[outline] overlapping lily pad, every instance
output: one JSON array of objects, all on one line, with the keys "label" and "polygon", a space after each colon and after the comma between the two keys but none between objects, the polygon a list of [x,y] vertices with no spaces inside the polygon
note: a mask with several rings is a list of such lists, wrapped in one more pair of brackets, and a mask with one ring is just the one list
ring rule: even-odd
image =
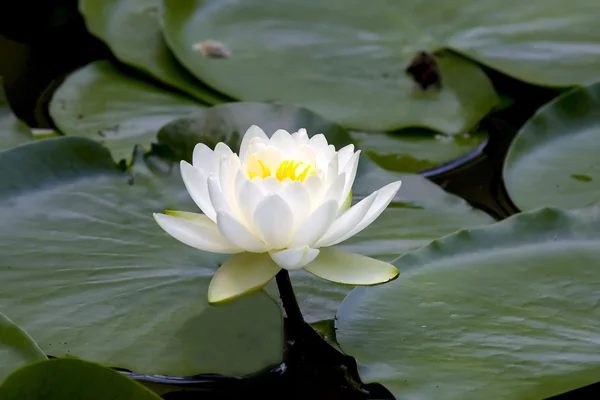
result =
[{"label": "overlapping lily pad", "polygon": [[587,87],[574,89],[562,95],[540,109],[521,129],[512,143],[507,156],[503,173],[507,190],[514,203],[522,210],[529,210],[544,206],[554,206],[564,208],[578,208],[600,202],[600,82]]},{"label": "overlapping lily pad", "polygon": [[169,121],[193,111],[199,110],[203,106],[187,96],[159,88],[150,83],[120,71],[108,61],[96,61],[70,74],[53,95],[50,105],[50,115],[61,132],[67,135],[83,136],[97,140],[106,145],[111,151],[115,160],[130,159],[134,145],[148,146],[155,138],[158,129]]},{"label": "overlapping lily pad", "polygon": [[[407,250],[426,244],[433,239],[462,228],[491,223],[493,219],[482,212],[473,209],[463,200],[447,193],[426,179],[416,175],[403,175],[381,169],[366,157],[362,156],[353,192],[355,202],[399,178],[404,182],[394,202],[373,224],[358,235],[342,244],[341,248],[387,261],[391,261]],[[263,128],[269,136],[278,128],[293,131],[306,127],[309,135],[323,133],[337,149],[353,141],[344,129],[305,109],[287,106],[257,103],[232,103],[203,109],[196,113],[171,122],[161,129],[158,136],[158,142],[154,147],[154,153],[175,160],[185,159],[189,161],[195,144],[202,141],[213,148],[218,141],[224,141],[234,149],[238,148],[241,137],[250,126],[255,124]],[[321,280],[306,272],[301,271],[292,273],[293,283],[306,318],[311,321],[333,317],[338,306],[352,287],[334,284]],[[273,281],[266,289],[275,298],[279,298],[276,286]]]},{"label": "overlapping lily pad", "polygon": [[600,308],[597,301],[600,285],[600,207],[569,212],[548,208],[517,215],[495,225],[462,231],[435,241],[425,247],[401,257],[394,263],[402,272],[396,281],[378,287],[354,290],[344,302],[337,316],[337,338],[344,351],[358,359],[362,380],[380,382],[401,399],[458,399],[463,400],[487,398],[526,399],[543,399],[598,381],[600,377],[600,357],[596,351],[600,341]]},{"label": "overlapping lily pad", "polygon": [[398,172],[411,173],[419,173],[462,158],[479,150],[486,143],[487,136],[486,132],[478,131],[472,134],[454,135],[450,136],[437,134],[431,131],[415,129],[408,129],[393,133],[371,132],[350,132],[351,137],[366,154],[381,167]]},{"label": "overlapping lily pad", "polygon": [[[443,52],[436,58],[442,77],[442,89],[420,90],[404,70],[421,50],[438,50],[447,38],[442,30],[456,24],[446,11],[454,13],[462,9],[464,1],[453,2],[441,12],[430,5],[380,1],[370,2],[366,7],[363,1],[321,1],[257,0],[234,2],[194,0],[164,0],[164,35],[171,49],[188,70],[208,84],[231,97],[246,101],[278,102],[305,107],[347,127],[359,130],[390,131],[409,126],[425,127],[448,133],[463,132],[474,126],[498,101],[490,81],[477,65],[453,53]],[[210,51],[198,51],[199,45],[231,54],[224,58],[209,57]],[[431,10],[444,17],[441,21],[429,21]]]},{"label": "overlapping lily pad", "polygon": [[107,400],[160,400],[160,398],[145,387],[120,373],[105,367],[78,359],[67,358],[48,360],[32,364],[18,370],[8,377],[0,386],[0,397],[4,400],[64,399]]},{"label": "overlapping lily pad", "polygon": [[79,0],[79,8],[85,19],[88,30],[104,41],[119,60],[138,68],[165,83],[190,94],[208,104],[216,104],[226,101],[226,98],[195,79],[174,57],[164,41],[159,23],[160,0]]},{"label": "overlapping lily pad", "polygon": [[280,309],[270,297],[261,292],[224,306],[212,307],[207,304],[207,288],[213,273],[226,256],[202,252],[179,243],[162,231],[152,218],[152,213],[168,209],[192,209],[193,205],[176,169],[172,175],[153,175],[139,162],[134,165],[135,175],[130,175],[116,167],[107,149],[87,138],[61,137],[28,144],[0,153],[0,169],[12,172],[0,180],[0,216],[3,222],[0,234],[0,311],[10,313],[12,319],[36,339],[43,351],[52,356],[72,355],[114,367],[120,367],[147,374],[187,375],[212,372],[233,375],[249,373],[280,361],[282,354],[282,330]]},{"label": "overlapping lily pad", "polygon": [[30,363],[46,359],[46,357],[44,353],[25,331],[16,325],[7,317],[0,312],[0,383],[13,371],[22,366]]}]

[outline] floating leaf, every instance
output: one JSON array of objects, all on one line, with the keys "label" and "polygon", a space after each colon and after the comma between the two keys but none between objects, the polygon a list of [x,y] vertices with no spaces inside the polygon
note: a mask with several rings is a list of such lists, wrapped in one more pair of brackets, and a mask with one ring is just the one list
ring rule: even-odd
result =
[{"label": "floating leaf", "polygon": [[351,132],[350,135],[360,148],[375,162],[382,167],[389,170],[408,173],[418,173],[467,156],[471,153],[477,151],[485,142],[488,135],[484,132],[478,131],[473,134],[456,135],[450,136],[436,134],[428,130],[409,129],[393,133],[371,132]]},{"label": "floating leaf", "polygon": [[138,68],[165,83],[190,94],[208,104],[216,104],[226,101],[225,97],[217,93],[194,78],[175,58],[164,41],[159,23],[160,0],[81,0],[78,7],[85,19],[87,28],[106,43],[119,60]]},{"label": "floating leaf", "polygon": [[554,206],[564,208],[580,208],[600,201],[600,82],[589,87],[574,89],[560,96],[550,103],[544,106],[521,128],[510,147],[504,167],[503,175],[508,194],[515,204],[522,210],[529,210],[544,206]]},{"label": "floating leaf", "polygon": [[490,226],[465,230],[437,240],[425,247],[402,256],[394,263],[402,273],[396,281],[377,287],[355,290],[344,301],[337,315],[337,338],[344,351],[358,359],[361,378],[367,382],[376,381],[387,387],[399,399],[544,399],[597,381],[600,377],[600,356],[596,350],[600,341],[600,308],[597,301],[600,290],[600,207],[574,212],[546,209],[517,215]]},{"label": "floating leaf", "polygon": [[118,70],[108,61],[97,61],[77,70],[66,79],[53,95],[50,105],[50,113],[55,123],[64,134],[80,136],[96,139],[108,147],[116,160],[125,159],[129,160],[135,145],[147,146],[155,139],[158,129],[167,122],[188,113],[199,109],[203,106],[186,96],[165,90]]},{"label": "floating leaf", "polygon": [[[438,50],[448,38],[445,31],[457,24],[450,14],[463,9],[460,1],[455,1],[441,12],[427,3],[420,6],[404,2],[372,1],[367,6],[361,1],[277,0],[249,0],[234,2],[191,0],[165,0],[163,32],[170,47],[177,57],[194,75],[219,91],[237,99],[248,101],[277,102],[305,107],[343,125],[357,130],[390,131],[409,126],[424,127],[448,133],[464,132],[471,128],[496,105],[498,99],[488,78],[477,65],[451,52],[435,53],[442,80],[441,90],[431,87],[423,92],[404,71],[421,50]],[[208,44],[231,54],[224,58],[211,57],[209,52],[201,51]],[[441,17],[439,21],[429,21],[432,10]],[[424,15],[413,15],[416,7]],[[468,19],[478,25],[477,16]]]},{"label": "floating leaf", "polygon": [[70,358],[64,359],[54,359],[35,363],[22,368],[10,375],[0,386],[0,395],[3,400],[69,399],[102,400],[159,400],[159,397],[140,384],[118,372],[94,363]]},{"label": "floating leaf", "polygon": [[16,325],[2,313],[0,313],[0,383],[12,372],[23,365],[37,361],[46,359],[46,355],[26,332]]},{"label": "floating leaf", "polygon": [[60,137],[27,144],[0,154],[0,169],[13,171],[0,180],[0,216],[3,222],[0,234],[0,310],[9,310],[14,321],[29,332],[47,354],[55,356],[71,355],[144,374],[191,375],[205,372],[232,375],[249,373],[280,361],[283,347],[281,314],[278,307],[263,291],[227,305],[216,307],[207,305],[208,284],[214,272],[227,256],[203,252],[184,245],[169,237],[153,220],[152,213],[168,209],[194,209],[176,168],[171,175],[160,176],[152,174],[139,163],[134,165],[135,175],[129,175],[116,167],[107,149],[88,138]]},{"label": "floating leaf", "polygon": [[213,148],[219,142],[226,142],[235,152],[239,147],[242,136],[250,126],[257,125],[269,135],[273,134],[277,129],[284,129],[293,132],[305,127],[309,136],[319,133],[325,134],[330,144],[334,144],[338,148],[353,142],[346,131],[339,126],[308,110],[297,107],[273,104],[245,102],[235,102],[201,109],[194,113],[171,122],[162,127],[158,135],[158,144],[153,146],[155,152],[172,160],[177,161],[184,159],[191,162],[193,149],[197,143],[202,142]]}]

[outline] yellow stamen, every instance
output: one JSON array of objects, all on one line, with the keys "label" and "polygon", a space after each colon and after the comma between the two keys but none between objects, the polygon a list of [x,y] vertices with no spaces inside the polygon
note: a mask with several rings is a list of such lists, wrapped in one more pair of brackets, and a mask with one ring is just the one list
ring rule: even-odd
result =
[{"label": "yellow stamen", "polygon": [[270,176],[271,176],[271,172],[269,168],[267,168],[261,160],[257,160],[257,161],[261,167],[262,171],[262,177],[264,178]]},{"label": "yellow stamen", "polygon": [[[301,161],[289,160],[284,160],[279,165],[275,173],[275,177],[280,181],[284,181],[285,179],[289,179],[293,181],[298,181],[302,182],[309,174],[314,175],[316,172],[311,165],[307,165],[301,170],[300,175],[296,173],[297,169],[305,163]],[[256,160],[260,167],[260,172],[248,172],[249,178],[252,179],[256,177],[266,178],[272,176],[271,169],[266,166],[261,160]]]}]

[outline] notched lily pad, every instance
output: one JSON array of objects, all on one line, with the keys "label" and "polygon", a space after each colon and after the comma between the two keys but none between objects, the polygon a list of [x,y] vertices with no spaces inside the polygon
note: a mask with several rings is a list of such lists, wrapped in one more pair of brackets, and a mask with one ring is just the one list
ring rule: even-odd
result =
[{"label": "notched lily pad", "polygon": [[600,356],[596,350],[600,339],[600,308],[597,300],[600,287],[600,207],[569,212],[547,208],[517,215],[493,225],[461,231],[434,241],[427,246],[404,255],[393,263],[402,272],[396,281],[377,287],[356,289],[344,301],[337,315],[337,339],[346,353],[357,358],[361,377],[365,382],[377,381],[392,391],[398,399],[545,399],[596,382],[600,379]]},{"label": "notched lily pad", "polygon": [[108,61],[104,60],[91,63],[69,75],[53,95],[49,111],[53,120],[61,132],[67,135],[83,136],[97,140],[107,146],[117,161],[124,159],[129,162],[135,145],[146,147],[155,139],[159,128],[166,123],[178,117],[202,108],[203,106],[187,96],[163,89],[119,70]]},{"label": "notched lily pad", "polygon": [[206,104],[216,104],[224,102],[227,98],[216,92],[196,79],[177,61],[164,41],[159,23],[161,0],[79,0],[79,9],[85,20],[88,30],[104,41],[119,60],[135,67],[157,79],[182,91],[190,94]]},{"label": "notched lily pad", "polygon": [[202,373],[244,374],[254,372],[281,360],[283,344],[281,312],[276,303],[262,291],[227,305],[212,308],[207,303],[207,288],[213,273],[227,256],[203,252],[184,245],[168,236],[153,220],[152,213],[170,209],[196,211],[176,168],[171,175],[154,175],[142,164],[135,164],[133,176],[117,167],[106,148],[91,139],[66,136],[28,144],[0,153],[0,169],[14,171],[0,180],[0,216],[3,222],[0,232],[0,311],[10,312],[11,318],[35,337],[43,351],[52,356],[71,355],[144,374],[191,375]]},{"label": "notched lily pad", "polygon": [[[163,16],[163,32],[171,49],[190,72],[219,91],[242,101],[276,102],[304,107],[346,127],[358,130],[391,131],[407,127],[423,127],[451,134],[468,131],[497,104],[498,98],[487,76],[476,64],[454,53],[440,50],[447,38],[440,28],[452,28],[452,17],[444,17],[442,21],[430,21],[441,13],[429,4],[425,7],[405,2],[371,1],[366,7],[363,1],[333,1],[248,0],[236,2],[193,0],[165,0]],[[433,53],[442,84],[439,88],[433,86],[423,90],[405,70],[422,50]],[[220,43],[231,55],[225,59],[208,58],[194,46],[207,39]],[[461,1],[452,5],[448,10],[462,10]]]},{"label": "notched lily pad", "polygon": [[510,147],[504,166],[503,175],[508,194],[515,204],[522,210],[530,210],[543,206],[553,206],[570,209],[588,206],[600,200],[600,82],[587,87],[577,88],[565,93],[543,107],[521,128]]}]

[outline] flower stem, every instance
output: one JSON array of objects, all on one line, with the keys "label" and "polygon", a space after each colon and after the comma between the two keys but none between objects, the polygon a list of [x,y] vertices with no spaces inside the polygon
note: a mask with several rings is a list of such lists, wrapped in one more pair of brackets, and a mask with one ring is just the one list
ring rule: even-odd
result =
[{"label": "flower stem", "polygon": [[300,324],[304,324],[305,322],[295,296],[288,271],[283,268],[276,276],[276,280],[282,303],[289,323],[293,325]]}]

